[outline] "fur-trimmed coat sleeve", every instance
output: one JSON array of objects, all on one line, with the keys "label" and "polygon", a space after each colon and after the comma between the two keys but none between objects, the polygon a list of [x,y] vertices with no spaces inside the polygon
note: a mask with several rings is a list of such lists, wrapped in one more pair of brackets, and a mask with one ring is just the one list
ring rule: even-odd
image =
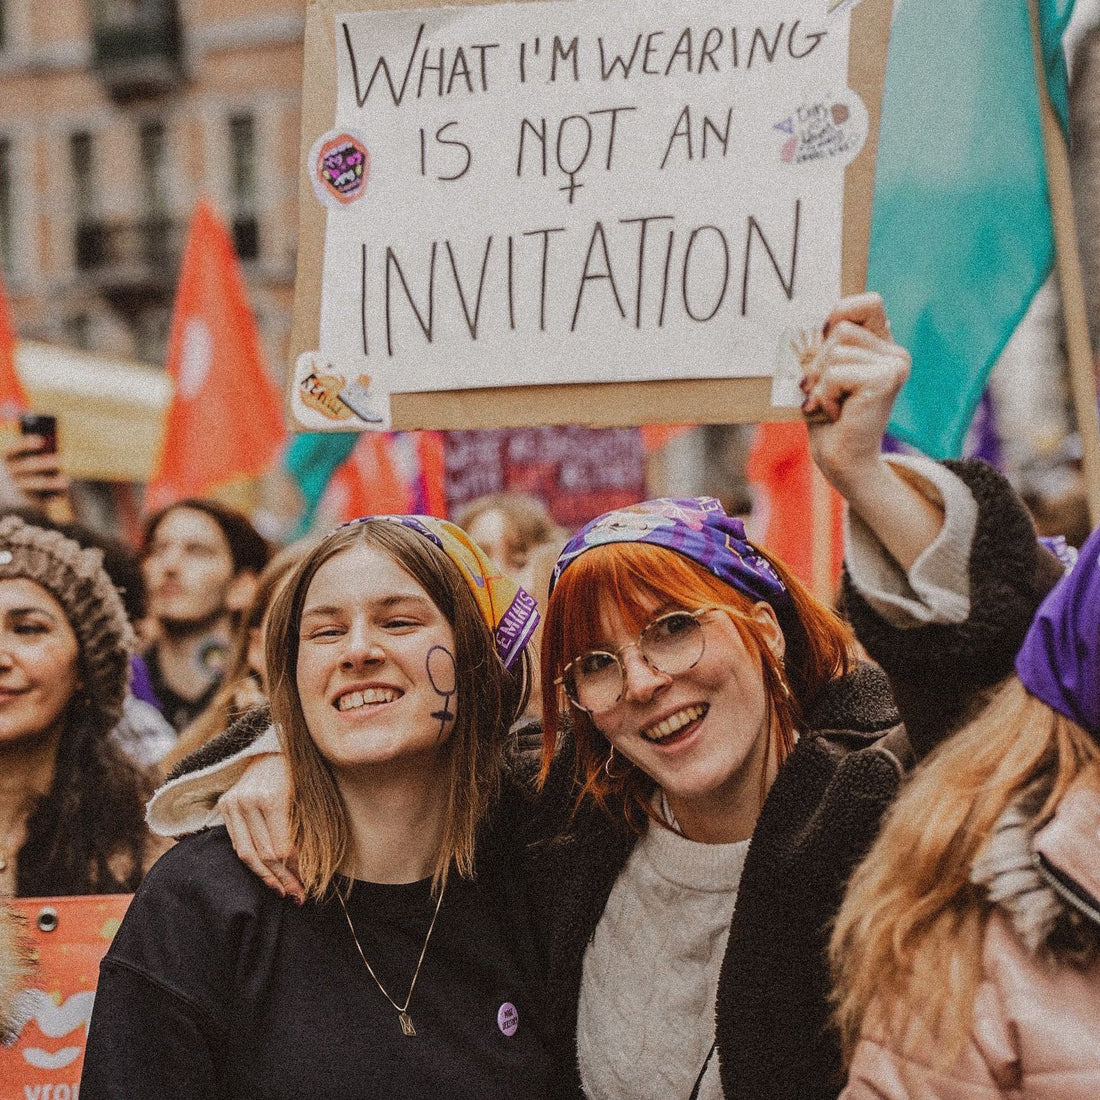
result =
[{"label": "fur-trimmed coat sleeve", "polygon": [[893,694],[918,759],[929,753],[958,723],[981,693],[1012,673],[1014,658],[1040,602],[1064,570],[1057,558],[1038,542],[1032,521],[1020,498],[1001,475],[983,461],[944,462],[965,485],[978,507],[966,568],[968,609],[962,621],[897,626],[877,611],[846,570],[844,582],[844,604],[860,641],[888,676]]}]

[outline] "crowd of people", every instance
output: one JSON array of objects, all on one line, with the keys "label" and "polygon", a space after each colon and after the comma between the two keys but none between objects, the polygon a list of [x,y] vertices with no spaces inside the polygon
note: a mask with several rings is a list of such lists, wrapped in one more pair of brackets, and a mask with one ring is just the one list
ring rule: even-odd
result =
[{"label": "crowd of people", "polygon": [[[326,1096],[816,1098],[1094,1097],[1100,1089],[1100,530],[1087,538],[1075,568],[1065,542],[1039,539],[1026,505],[990,466],[881,453],[882,433],[909,366],[875,295],[839,302],[802,386],[814,460],[849,504],[841,611],[820,601],[712,498],[647,500],[561,532],[535,503],[503,494],[449,521],[420,516],[368,517],[275,556],[242,516],[208,501],[185,501],[153,516],[125,584],[87,532],[15,515],[0,520],[0,890],[14,896],[137,891],[102,966],[81,1084],[83,1098]],[[0,1007],[20,959],[0,924]],[[143,726],[132,700],[171,728]]]}]

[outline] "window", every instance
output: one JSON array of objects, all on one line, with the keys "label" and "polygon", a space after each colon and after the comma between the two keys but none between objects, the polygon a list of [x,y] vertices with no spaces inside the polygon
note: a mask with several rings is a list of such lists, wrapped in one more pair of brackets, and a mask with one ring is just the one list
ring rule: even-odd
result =
[{"label": "window", "polygon": [[73,192],[75,220],[79,223],[86,222],[92,217],[95,205],[95,175],[93,159],[94,155],[92,134],[84,131],[71,133],[69,144],[71,170],[73,182]]},{"label": "window", "polygon": [[14,227],[13,208],[13,173],[12,169],[13,149],[11,140],[7,138],[0,138],[0,261],[6,274],[11,272],[14,253],[12,235]]},{"label": "window", "polygon": [[236,249],[242,260],[253,260],[259,256],[259,231],[257,213],[257,177],[255,119],[251,113],[238,113],[229,118],[229,135],[231,162],[231,177],[232,227]]},{"label": "window", "polygon": [[106,244],[103,226],[95,219],[96,207],[94,149],[93,136],[84,130],[71,133],[69,140],[69,156],[71,176],[73,183],[73,205],[75,232],[75,257],[78,270],[88,270],[98,267],[104,262]]},{"label": "window", "polygon": [[150,220],[163,219],[168,205],[166,148],[167,150],[166,130],[163,122],[156,120],[142,123],[139,130],[140,159],[142,174],[143,204],[146,215]]}]

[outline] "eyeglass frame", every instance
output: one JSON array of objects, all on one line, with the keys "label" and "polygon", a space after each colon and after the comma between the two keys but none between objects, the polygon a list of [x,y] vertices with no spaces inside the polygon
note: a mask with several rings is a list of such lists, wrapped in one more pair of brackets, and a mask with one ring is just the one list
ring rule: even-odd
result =
[{"label": "eyeglass frame", "polygon": [[620,702],[626,689],[627,670],[620,656],[631,648],[638,648],[640,657],[648,669],[661,675],[672,676],[681,675],[695,667],[704,655],[706,644],[705,629],[703,633],[703,642],[699,654],[692,663],[676,673],[669,673],[652,664],[641,650],[641,640],[644,634],[659,622],[677,615],[685,615],[695,620],[703,631],[704,624],[699,619],[708,612],[725,609],[719,604],[706,604],[694,611],[674,609],[657,616],[644,626],[634,641],[627,643],[615,651],[594,648],[577,655],[563,669],[562,674],[553,681],[554,686],[561,688],[571,706],[589,715],[596,713],[583,705],[571,695],[565,685],[565,680],[574,664],[583,659],[595,654],[611,657],[619,667],[621,683],[620,692],[614,701],[598,713],[606,713]]}]

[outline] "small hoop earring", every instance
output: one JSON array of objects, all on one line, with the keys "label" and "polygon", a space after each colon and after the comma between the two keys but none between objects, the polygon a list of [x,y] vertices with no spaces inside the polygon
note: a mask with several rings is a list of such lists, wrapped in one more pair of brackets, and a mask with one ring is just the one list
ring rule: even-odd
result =
[{"label": "small hoop earring", "polygon": [[774,659],[776,660],[775,669],[776,679],[785,699],[789,701],[793,696],[786,677],[785,661],[783,655],[779,655]]},{"label": "small hoop earring", "polygon": [[615,750],[612,746],[610,753],[603,766],[603,769],[608,779],[613,781],[625,777],[626,771],[616,774],[611,771],[611,765],[615,757]]}]

